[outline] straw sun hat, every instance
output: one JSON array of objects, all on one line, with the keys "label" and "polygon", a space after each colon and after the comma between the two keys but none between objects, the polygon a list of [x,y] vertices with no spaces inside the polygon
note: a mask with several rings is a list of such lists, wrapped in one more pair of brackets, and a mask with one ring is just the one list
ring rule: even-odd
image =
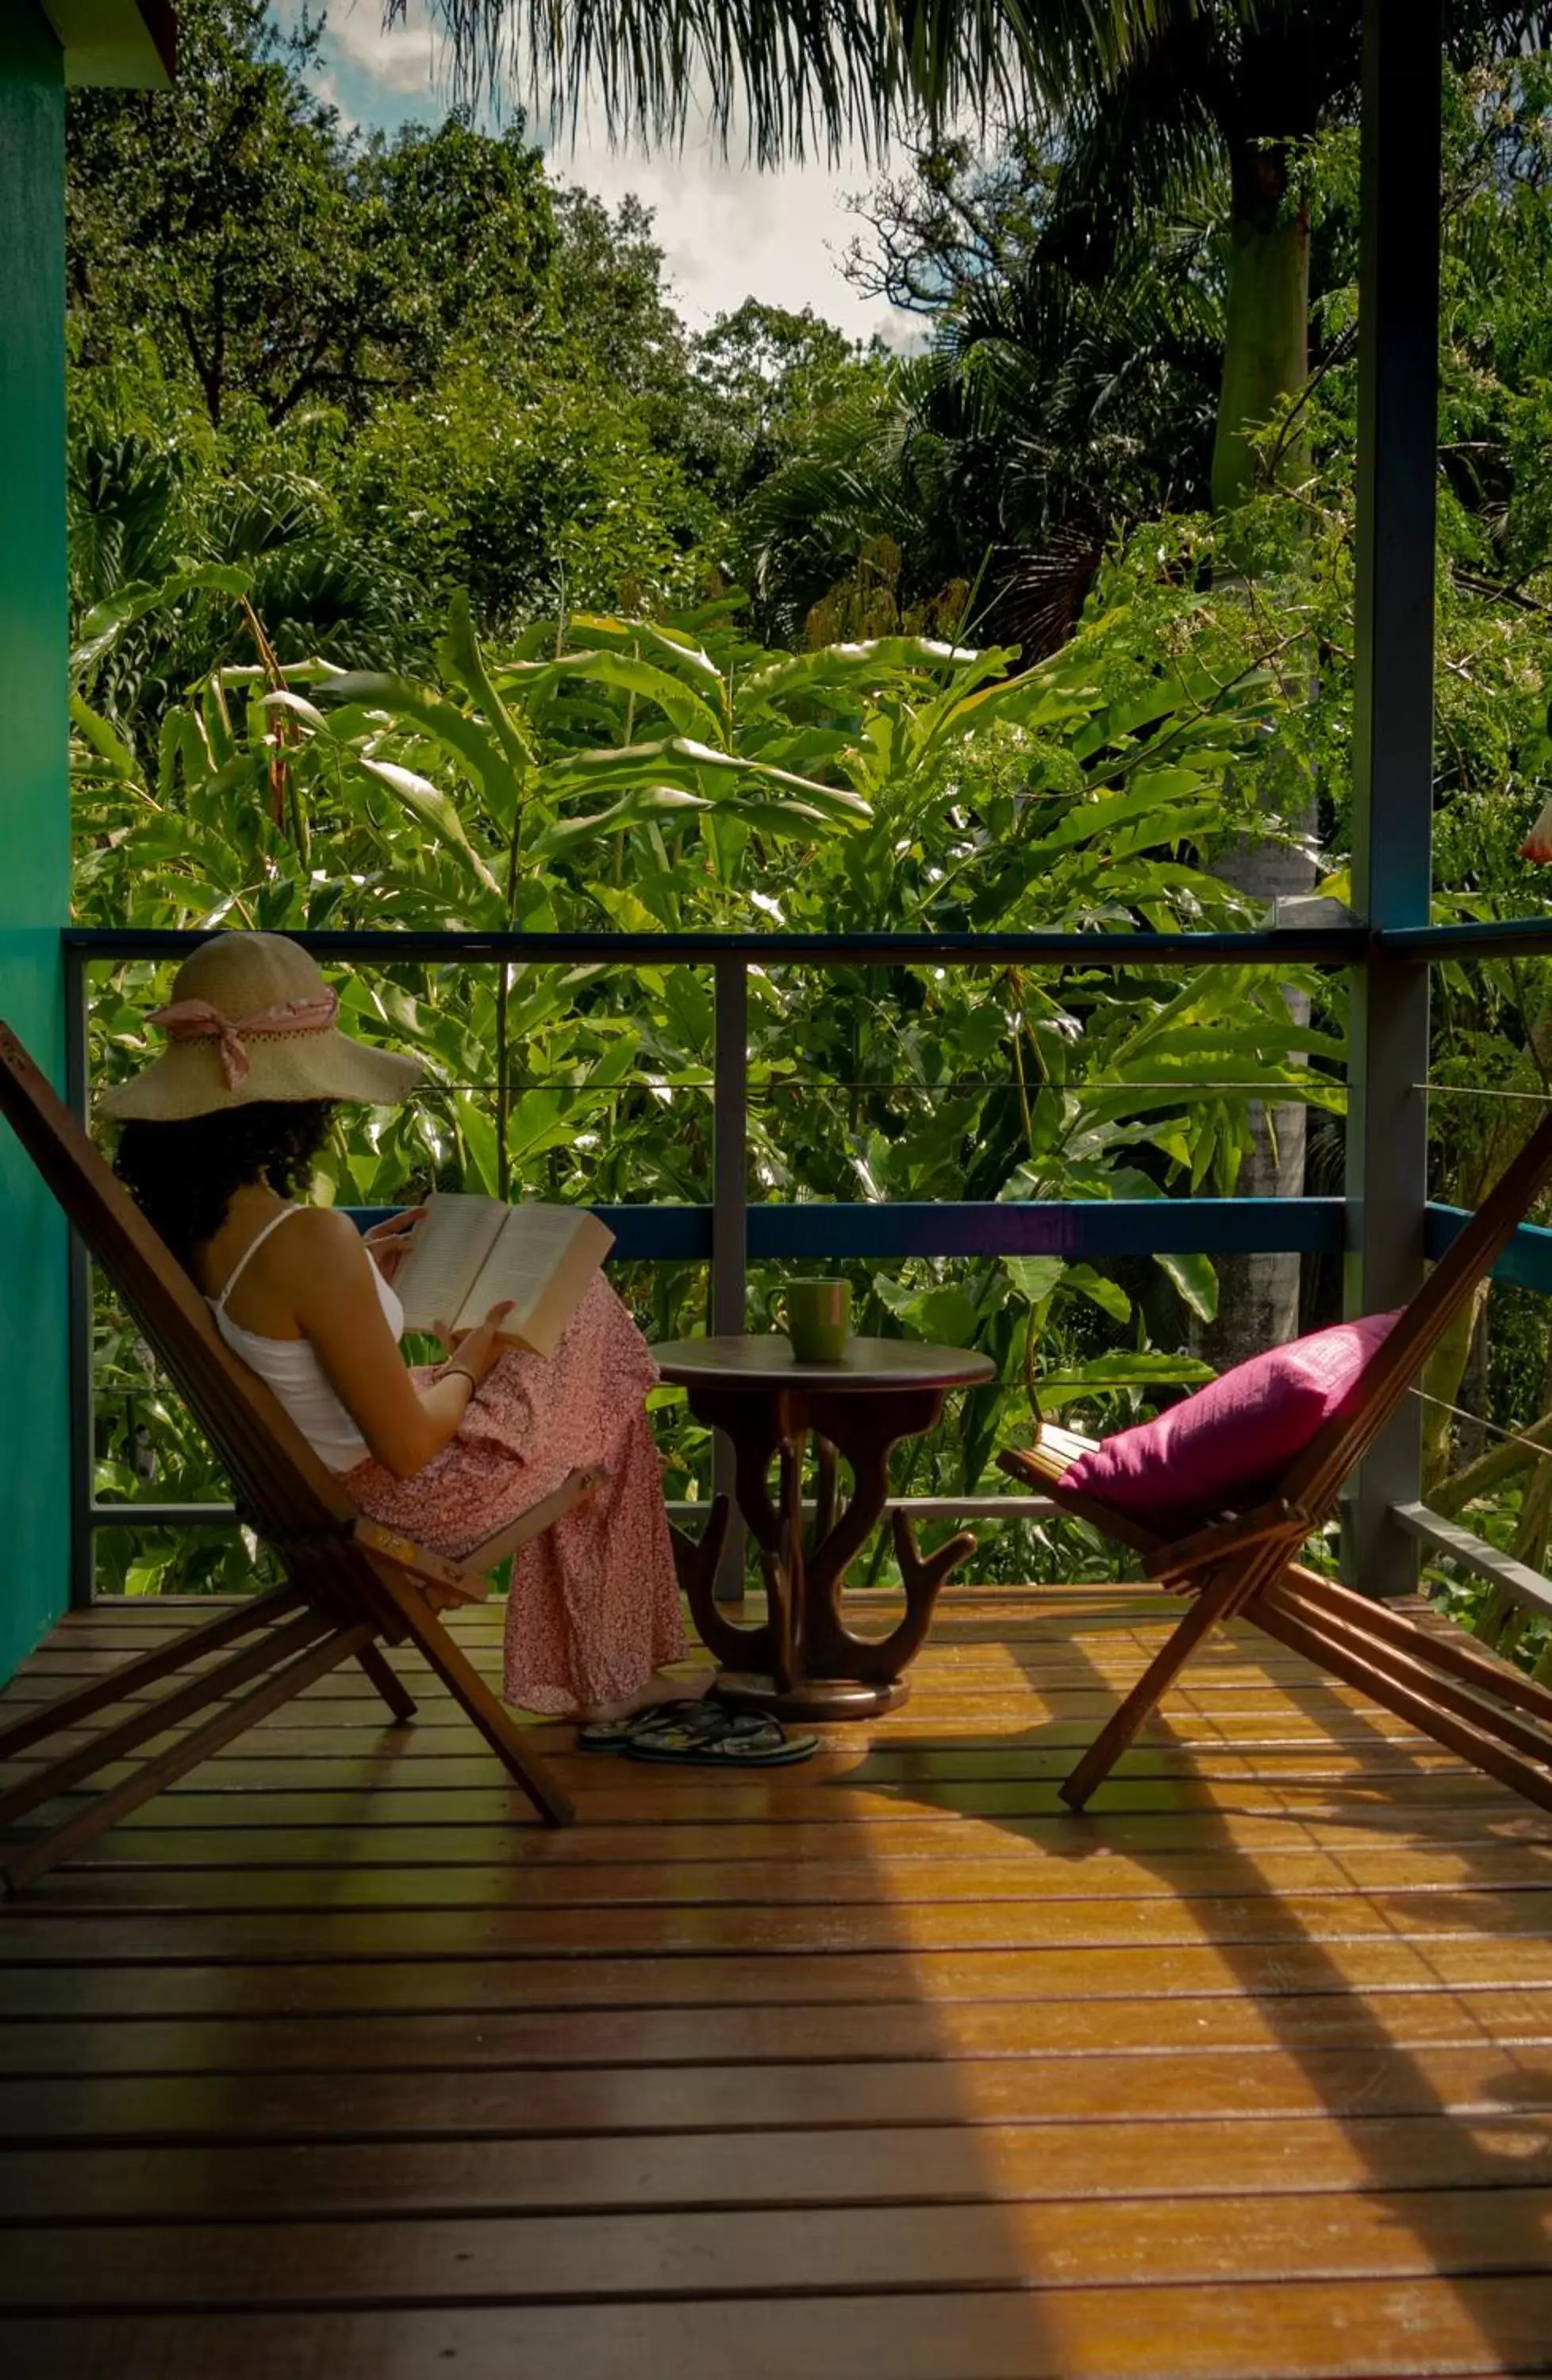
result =
[{"label": "straw sun hat", "polygon": [[170,1047],[147,1067],[101,1098],[100,1111],[121,1120],[179,1121],[262,1101],[291,1102],[323,1100],[382,1105],[395,1104],[421,1077],[419,1060],[368,1048],[337,1029],[337,998],[307,952],[285,936],[234,930],[217,934],[198,948],[176,972],[169,1004],[152,1013],[147,1023],[165,1028]]}]

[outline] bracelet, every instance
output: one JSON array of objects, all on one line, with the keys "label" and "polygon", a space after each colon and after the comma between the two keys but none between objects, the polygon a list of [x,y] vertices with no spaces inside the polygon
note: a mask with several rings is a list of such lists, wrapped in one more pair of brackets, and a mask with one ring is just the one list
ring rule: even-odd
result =
[{"label": "bracelet", "polygon": [[461,1377],[467,1381],[471,1390],[471,1396],[478,1391],[479,1383],[472,1373],[465,1367],[455,1365],[448,1365],[443,1371],[442,1378]]}]

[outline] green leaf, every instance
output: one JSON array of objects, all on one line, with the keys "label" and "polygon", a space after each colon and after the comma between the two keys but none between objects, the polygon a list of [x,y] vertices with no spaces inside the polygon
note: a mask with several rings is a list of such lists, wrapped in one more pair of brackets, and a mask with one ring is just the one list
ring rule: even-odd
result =
[{"label": "green leaf", "polygon": [[463,858],[487,891],[500,900],[502,896],[500,885],[468,839],[455,804],[447,794],[418,774],[399,765],[362,757],[358,766],[394,793],[402,802],[430,827],[439,842]]},{"label": "green leaf", "polygon": [[1079,1365],[1036,1378],[1037,1399],[1041,1410],[1055,1410],[1082,1399],[1123,1390],[1199,1385],[1216,1377],[1210,1366],[1192,1358],[1158,1353],[1121,1350]]},{"label": "green leaf", "polygon": [[576,614],[570,623],[572,628],[592,638],[610,638],[624,644],[640,644],[657,652],[667,669],[684,672],[700,682],[709,698],[721,699],[723,685],[721,674],[709,654],[687,633],[666,626],[593,614]]},{"label": "green leaf", "polygon": [[80,640],[69,657],[72,673],[86,674],[115,644],[127,627],[150,613],[171,604],[191,590],[205,589],[238,596],[249,591],[253,574],[237,566],[209,564],[189,566],[157,583],[135,582],[87,612],[79,625]]},{"label": "green leaf", "polygon": [[72,723],[115,776],[127,782],[134,782],[139,775],[139,763],[131,747],[122,740],[105,718],[90,707],[79,694],[72,693],[69,698],[69,713]]},{"label": "green leaf", "polygon": [[1064,1289],[1075,1291],[1086,1297],[1118,1322],[1124,1323],[1131,1318],[1132,1305],[1130,1298],[1121,1285],[1099,1274],[1087,1265],[1076,1265],[1068,1269],[1062,1284]]},{"label": "green leaf", "polygon": [[1012,1256],[1001,1258],[1003,1269],[1015,1286],[1033,1306],[1042,1305],[1053,1293],[1068,1269],[1065,1258],[1054,1256]]},{"label": "green leaf", "polygon": [[450,601],[447,631],[439,648],[439,657],[450,674],[455,677],[483,710],[515,780],[522,782],[531,764],[531,755],[524,736],[508,712],[489,674],[473,627],[467,593],[459,590]]},{"label": "green leaf", "polygon": [[266,712],[284,711],[300,720],[311,728],[327,731],[328,722],[323,713],[314,705],[287,688],[272,690],[262,697],[261,707]]},{"label": "green leaf", "polygon": [[563,852],[588,836],[604,837],[626,832],[650,816],[708,810],[713,806],[700,795],[672,786],[653,785],[628,792],[605,811],[558,820],[525,845],[528,859],[537,860]]},{"label": "green leaf", "polygon": [[1113,835],[1118,829],[1146,818],[1161,842],[1173,839],[1157,814],[1187,801],[1198,800],[1211,790],[1210,782],[1185,769],[1154,770],[1123,793],[1077,804],[1052,832],[1025,846],[1025,857],[1048,855]]},{"label": "green leaf", "polygon": [[946,670],[978,672],[1003,661],[1002,654],[985,655],[973,649],[911,636],[888,636],[867,642],[831,645],[781,659],[746,680],[741,690],[743,700],[767,708],[807,692],[846,687],[866,691],[886,677],[929,672],[940,676]]},{"label": "green leaf", "polygon": [[631,694],[661,710],[678,733],[714,739],[720,744],[723,725],[719,712],[668,671],[630,653],[597,652],[565,655],[557,664],[557,677],[574,678]]},{"label": "green leaf", "polygon": [[625,932],[654,933],[661,930],[661,922],[635,893],[624,888],[617,888],[591,880],[586,888],[589,897],[604,910],[614,926]]},{"label": "green leaf", "polygon": [[509,828],[520,795],[519,781],[499,743],[485,727],[456,706],[406,681],[377,673],[342,673],[318,691],[343,712],[332,721],[341,737],[357,736],[367,723],[361,713],[377,710],[426,733],[463,763],[499,815],[503,828]]},{"label": "green leaf", "polygon": [[675,776],[692,781],[692,790],[706,791],[706,780],[730,786],[750,781],[760,785],[792,792],[828,819],[849,825],[865,824],[873,817],[869,803],[849,789],[826,785],[789,771],[721,751],[689,738],[676,737],[576,754],[559,759],[546,772],[552,783],[571,781],[612,786],[648,783]]},{"label": "green leaf", "polygon": [[499,1196],[499,1174],[496,1135],[493,1116],[488,1107],[464,1092],[455,1096],[454,1105],[470,1172],[479,1191],[490,1197]]},{"label": "green leaf", "polygon": [[1158,1254],[1155,1260],[1165,1272],[1188,1307],[1202,1320],[1210,1322],[1216,1318],[1219,1299],[1219,1285],[1216,1270],[1206,1256]]},{"label": "green leaf", "polygon": [[962,1289],[944,1285],[930,1292],[915,1309],[915,1320],[923,1336],[930,1342],[958,1347],[969,1346],[976,1334],[979,1318],[975,1304]]}]

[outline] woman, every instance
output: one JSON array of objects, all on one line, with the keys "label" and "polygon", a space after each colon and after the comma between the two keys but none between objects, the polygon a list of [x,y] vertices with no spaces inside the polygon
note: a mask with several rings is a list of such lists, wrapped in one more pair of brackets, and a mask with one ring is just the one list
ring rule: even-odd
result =
[{"label": "woman", "polygon": [[462,1336],[437,1328],[447,1360],[431,1367],[406,1367],[398,1346],[404,1314],[392,1286],[419,1216],[407,1215],[361,1236],[346,1214],[301,1203],[336,1103],[394,1104],[420,1076],[418,1061],[370,1049],[337,1029],[335,997],[308,953],[282,936],[228,932],[203,943],[177,972],[170,1004],[152,1016],[169,1035],[167,1052],[102,1100],[103,1111],[122,1122],[116,1171],[206,1296],[224,1341],[275,1392],[317,1452],[366,1512],[456,1560],[498,1532],[580,1466],[600,1464],[605,1484],[515,1559],[505,1632],[505,1695],[527,1710],[612,1722],[686,1691],[657,1673],[685,1652],[669,1531],[644,1398],[658,1377],[650,1354],[612,1290],[596,1277],[552,1358],[501,1344],[503,1305]]}]

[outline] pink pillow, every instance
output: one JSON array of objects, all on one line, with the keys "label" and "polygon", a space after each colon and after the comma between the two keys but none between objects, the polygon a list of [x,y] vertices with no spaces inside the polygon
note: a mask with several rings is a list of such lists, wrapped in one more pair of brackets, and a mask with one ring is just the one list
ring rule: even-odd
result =
[{"label": "pink pillow", "polygon": [[1150,1421],[1120,1432],[1074,1462],[1062,1483],[1168,1534],[1180,1534],[1228,1510],[1243,1510],[1276,1494],[1286,1470],[1356,1387],[1369,1361],[1398,1318],[1398,1311],[1334,1326],[1268,1352],[1229,1371]]}]

